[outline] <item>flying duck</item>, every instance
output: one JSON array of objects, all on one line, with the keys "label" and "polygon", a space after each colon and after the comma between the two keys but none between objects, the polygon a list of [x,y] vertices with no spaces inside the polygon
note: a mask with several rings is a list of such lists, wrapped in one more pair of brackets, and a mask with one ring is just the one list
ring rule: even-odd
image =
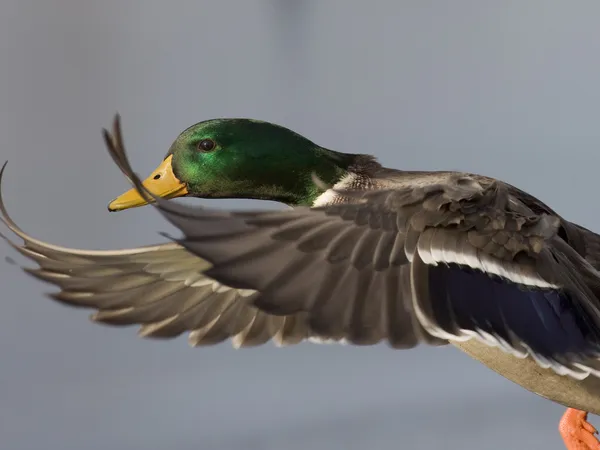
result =
[{"label": "flying duck", "polygon": [[[118,114],[111,132],[104,130],[105,141],[112,158],[134,187],[108,204],[110,212],[151,204],[183,234],[159,245],[110,251],[77,250],[49,244],[27,235],[9,216],[0,195],[1,220],[22,242],[6,239],[18,251],[38,265],[25,271],[61,289],[50,297],[68,305],[96,309],[91,320],[114,325],[138,325],[142,337],[172,338],[188,332],[191,346],[212,345],[230,339],[234,347],[252,347],[271,341],[283,347],[307,340],[369,345],[386,342],[393,348],[406,349],[421,345],[454,345],[493,370],[530,391],[568,407],[558,427],[568,450],[600,449],[594,427],[586,421],[588,412],[600,415],[600,235],[561,217],[542,201],[505,182],[485,176],[451,171],[405,171],[383,167],[370,155],[343,153],[323,148],[285,127],[250,119],[212,119],[193,125],[180,134],[157,169],[142,183],[133,171],[126,156]],[[184,205],[167,200],[183,196],[205,198],[239,198],[275,200],[291,207],[285,210],[230,211]]]}]

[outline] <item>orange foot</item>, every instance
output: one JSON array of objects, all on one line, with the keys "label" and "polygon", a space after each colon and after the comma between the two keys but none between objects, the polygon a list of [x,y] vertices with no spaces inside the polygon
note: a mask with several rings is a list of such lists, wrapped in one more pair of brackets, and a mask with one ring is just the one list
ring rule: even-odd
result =
[{"label": "orange foot", "polygon": [[598,432],[591,424],[587,422],[587,412],[569,408],[562,417],[559,424],[559,431],[568,450],[600,450],[600,441],[593,435]]}]

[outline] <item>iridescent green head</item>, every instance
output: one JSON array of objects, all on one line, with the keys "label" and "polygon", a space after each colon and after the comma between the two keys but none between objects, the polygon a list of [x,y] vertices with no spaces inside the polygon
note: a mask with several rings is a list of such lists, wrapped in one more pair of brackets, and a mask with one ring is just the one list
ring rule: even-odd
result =
[{"label": "iridescent green head", "polygon": [[[183,131],[174,142],[162,163],[143,183],[155,195],[165,198],[188,196],[204,198],[248,198],[279,201],[293,206],[310,205],[322,192],[312,179],[313,173],[326,183],[332,185],[343,177],[358,155],[340,153],[320,147],[304,137],[288,129],[271,123],[248,119],[213,119],[196,124]],[[113,211],[126,209],[147,204],[133,188],[111,202],[108,209]]]}]

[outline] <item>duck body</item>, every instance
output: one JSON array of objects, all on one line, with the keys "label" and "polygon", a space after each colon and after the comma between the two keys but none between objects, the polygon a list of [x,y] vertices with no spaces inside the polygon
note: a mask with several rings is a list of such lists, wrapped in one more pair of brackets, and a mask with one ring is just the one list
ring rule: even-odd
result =
[{"label": "duck body", "polygon": [[[586,411],[600,415],[600,378],[594,375],[579,379],[558,374],[554,369],[541,367],[530,355],[519,359],[498,347],[493,347],[476,339],[462,341],[448,340],[448,342],[474,359],[513,382],[536,394],[570,408]],[[476,180],[484,186],[494,183],[494,179],[476,174],[449,172],[424,172],[420,171],[404,172],[382,168],[380,174],[367,182],[343,183],[339,188],[358,189],[398,189],[419,186],[423,187],[447,182],[451,178],[463,176]],[[598,268],[600,252],[600,235],[561,219],[562,232],[569,243],[578,254],[587,259],[594,267]],[[558,216],[552,209],[542,202],[513,186],[507,185],[511,191],[511,195],[523,203],[533,211]],[[326,193],[333,203],[340,203],[349,200]]]},{"label": "duck body", "polygon": [[[76,250],[45,243],[26,234],[11,220],[0,198],[3,221],[23,242],[12,246],[40,266],[26,271],[61,288],[51,297],[65,304],[96,309],[93,320],[114,325],[139,325],[142,337],[171,338],[187,332],[193,346],[213,345],[231,338],[235,347],[251,347],[271,341],[283,346],[310,340],[370,345],[385,341],[394,348],[451,344],[508,379],[541,396],[574,409],[600,414],[600,236],[561,217],[540,200],[502,181],[475,174],[444,171],[404,171],[382,167],[372,156],[329,151],[282,127],[253,120],[217,119],[194,125],[180,135],[159,167],[143,182],[136,177],[127,159],[117,118],[112,134],[105,131],[105,142],[114,161],[135,186],[109,204],[111,212],[151,203],[183,236],[173,242],[140,248],[110,251]],[[253,198],[279,201],[293,207],[283,211],[226,211],[184,206],[166,199],[184,196],[207,198]],[[570,418],[563,434],[568,448],[600,448],[585,420],[578,415],[574,423]]]},{"label": "duck body", "polygon": [[594,376],[579,380],[558,374],[551,369],[541,367],[530,357],[515,361],[514,357],[498,348],[492,348],[474,339],[466,342],[451,342],[454,346],[509,380],[538,395],[567,407],[600,415],[600,379]]},{"label": "duck body", "polygon": [[[596,376],[589,376],[579,379],[558,374],[554,369],[541,367],[531,356],[519,359],[498,347],[493,347],[476,339],[471,339],[464,341],[448,341],[449,343],[502,376],[532,392],[569,408],[586,411],[600,415],[600,379]],[[446,182],[452,177],[465,176],[476,180],[484,186],[496,182],[494,179],[476,174],[449,172],[423,172],[419,171],[405,172],[382,168],[382,177],[373,179],[368,183],[355,183],[339,186],[342,188],[357,189],[394,189],[410,186],[427,186]],[[569,243],[580,255],[588,260],[595,268],[599,268],[600,244],[600,235],[561,218],[562,231]],[[542,202],[513,186],[509,186],[512,195],[537,213],[544,213],[558,216],[552,209]],[[335,203],[349,200],[327,194]]]}]

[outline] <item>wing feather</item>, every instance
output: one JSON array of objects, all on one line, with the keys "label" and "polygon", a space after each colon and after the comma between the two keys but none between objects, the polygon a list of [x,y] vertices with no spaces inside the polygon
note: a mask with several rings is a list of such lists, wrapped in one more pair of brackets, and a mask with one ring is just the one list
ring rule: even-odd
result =
[{"label": "wing feather", "polygon": [[305,316],[274,317],[247,303],[254,291],[234,289],[206,276],[205,272],[211,265],[174,242],[144,247],[111,251],[91,251],[66,248],[43,242],[28,235],[18,227],[8,214],[0,195],[0,208],[3,223],[21,240],[21,245],[5,237],[10,245],[28,259],[37,264],[37,268],[24,268],[30,275],[59,287],[59,291],[49,294],[51,298],[69,306],[97,310],[90,316],[93,321],[117,326],[140,325],[139,335],[143,337],[173,338],[190,331],[189,343],[196,346],[213,344],[231,338],[235,347],[261,345],[271,340],[280,345],[296,344],[314,335],[308,326]]}]

